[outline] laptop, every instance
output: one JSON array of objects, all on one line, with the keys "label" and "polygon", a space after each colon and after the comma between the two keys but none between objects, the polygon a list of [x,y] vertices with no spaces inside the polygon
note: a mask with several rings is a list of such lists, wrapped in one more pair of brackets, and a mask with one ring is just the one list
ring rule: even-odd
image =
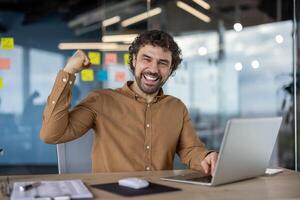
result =
[{"label": "laptop", "polygon": [[213,176],[203,176],[203,174],[197,171],[176,176],[168,177],[162,177],[161,179],[163,180],[195,184],[211,186],[215,186],[242,180],[256,177],[265,174],[265,171],[268,166],[271,155],[274,147],[281,123],[283,117],[273,117],[271,118],[234,119],[230,120],[227,123],[220,150],[218,159],[216,164],[215,175]]}]

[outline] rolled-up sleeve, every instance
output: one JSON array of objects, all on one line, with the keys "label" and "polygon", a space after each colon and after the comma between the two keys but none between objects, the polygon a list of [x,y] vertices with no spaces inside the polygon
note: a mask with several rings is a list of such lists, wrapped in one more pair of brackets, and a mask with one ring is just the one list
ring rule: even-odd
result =
[{"label": "rolled-up sleeve", "polygon": [[50,94],[47,101],[43,115],[43,119],[42,126],[40,133],[40,137],[44,142],[52,144],[56,144],[66,142],[78,138],[87,132],[91,128],[92,128],[97,114],[96,107],[96,102],[97,96],[94,91],[79,104],[70,111],[69,110],[72,95],[71,90],[75,80],[75,75],[70,74],[62,70],[60,70],[56,78],[54,85]]},{"label": "rolled-up sleeve", "polygon": [[183,116],[184,118],[183,122],[182,129],[177,147],[177,152],[182,162],[189,166],[189,168],[197,170],[201,170],[202,169],[201,165],[201,161],[205,158],[205,156],[211,152],[211,151],[207,150],[205,144],[201,141],[197,135],[195,130],[192,125],[191,119],[185,106],[183,113],[184,112]]}]

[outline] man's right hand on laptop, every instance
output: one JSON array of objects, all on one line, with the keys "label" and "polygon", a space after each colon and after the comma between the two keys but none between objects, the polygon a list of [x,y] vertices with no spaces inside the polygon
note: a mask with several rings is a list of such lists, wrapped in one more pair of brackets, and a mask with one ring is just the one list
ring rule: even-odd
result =
[{"label": "man's right hand on laptop", "polygon": [[218,153],[216,152],[212,152],[210,153],[205,157],[201,163],[201,165],[203,169],[205,174],[209,175],[214,176],[215,168],[218,157]]}]

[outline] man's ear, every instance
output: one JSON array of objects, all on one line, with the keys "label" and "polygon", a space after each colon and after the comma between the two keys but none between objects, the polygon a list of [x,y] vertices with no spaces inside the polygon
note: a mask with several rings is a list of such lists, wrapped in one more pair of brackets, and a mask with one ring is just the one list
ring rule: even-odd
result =
[{"label": "man's ear", "polygon": [[136,65],[136,55],[133,55],[132,62],[134,69]]}]

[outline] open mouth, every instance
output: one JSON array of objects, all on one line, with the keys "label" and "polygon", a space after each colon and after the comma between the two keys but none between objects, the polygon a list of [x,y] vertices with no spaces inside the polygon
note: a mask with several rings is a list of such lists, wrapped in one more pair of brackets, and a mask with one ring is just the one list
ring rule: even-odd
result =
[{"label": "open mouth", "polygon": [[143,92],[148,94],[152,94],[156,92],[157,92],[161,85],[161,82],[162,78],[159,73],[143,72],[145,73],[141,73],[141,75],[138,80],[138,83],[140,88]]},{"label": "open mouth", "polygon": [[155,81],[159,80],[159,76],[155,75],[157,76],[153,76],[148,74],[143,74],[144,79],[151,82],[157,82]]}]

